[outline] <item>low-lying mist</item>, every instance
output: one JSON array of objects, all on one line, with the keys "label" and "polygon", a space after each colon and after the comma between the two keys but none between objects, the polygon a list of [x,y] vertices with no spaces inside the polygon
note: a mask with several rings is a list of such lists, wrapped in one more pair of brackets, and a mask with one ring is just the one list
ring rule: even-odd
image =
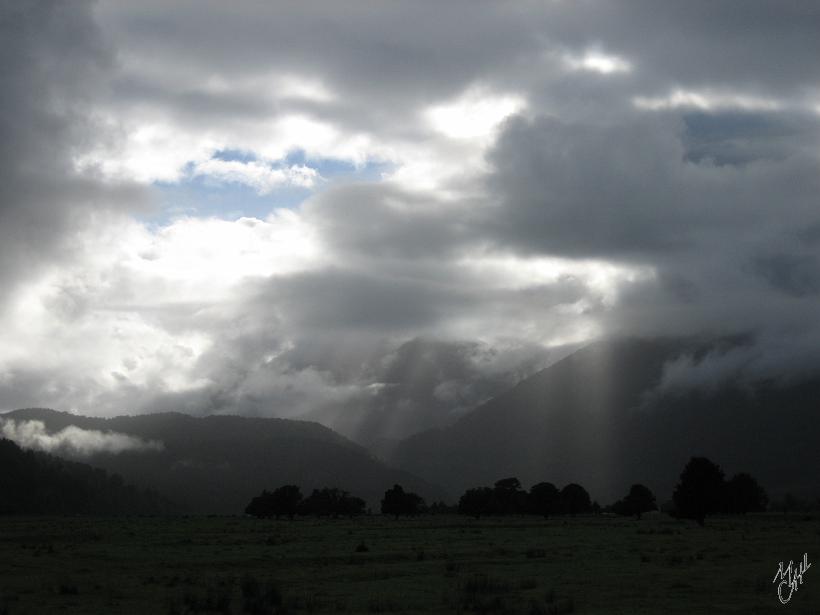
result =
[{"label": "low-lying mist", "polygon": [[164,449],[164,443],[154,440],[146,440],[123,433],[83,429],[72,425],[52,433],[47,432],[44,422],[35,420],[19,421],[0,418],[0,435],[15,442],[23,448],[38,450],[50,453],[62,453],[80,457],[86,457],[99,453],[117,454],[128,451],[158,451]]}]

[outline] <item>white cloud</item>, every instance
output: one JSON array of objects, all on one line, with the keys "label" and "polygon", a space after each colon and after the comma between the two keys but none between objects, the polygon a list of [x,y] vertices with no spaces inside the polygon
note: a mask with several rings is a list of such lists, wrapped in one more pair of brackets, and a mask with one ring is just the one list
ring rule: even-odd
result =
[{"label": "white cloud", "polygon": [[680,108],[689,108],[710,111],[724,109],[737,109],[749,111],[780,111],[784,106],[782,102],[774,98],[734,92],[709,91],[677,89],[664,96],[656,97],[644,97],[640,96],[633,98],[633,102],[636,107],[653,111]]},{"label": "white cloud", "polygon": [[272,91],[278,96],[284,98],[292,98],[323,103],[328,103],[336,101],[338,97],[327,85],[320,80],[297,75],[290,75],[286,74],[265,78],[265,81],[271,84]]},{"label": "white cloud", "polygon": [[[308,159],[330,159],[346,161],[360,167],[372,160],[392,160],[396,153],[395,147],[361,131],[352,132],[344,130],[339,126],[303,113],[272,114],[266,118],[214,124],[204,128],[175,119],[168,110],[135,108],[120,112],[103,109],[97,111],[99,119],[120,135],[119,140],[87,143],[74,154],[74,166],[79,173],[111,182],[132,181],[148,184],[156,182],[178,182],[185,179],[188,166],[222,176],[223,181],[235,181],[251,185],[258,190],[270,191],[277,185],[290,183],[311,188],[320,178],[314,169],[303,165],[280,168],[268,166],[283,161],[292,151],[303,151]],[[268,163],[215,160],[214,154],[225,150],[237,150],[251,153]]]},{"label": "white cloud", "polygon": [[[734,295],[730,284],[709,282],[711,270],[736,268],[725,278],[767,288],[738,263],[782,226],[813,257],[813,218],[815,127],[800,114],[817,108],[817,38],[805,12],[782,8],[770,25],[763,4],[743,12],[706,14],[688,3],[660,3],[652,9],[600,2],[590,14],[583,3],[457,3],[438,6],[434,20],[423,4],[323,4],[320,16],[309,3],[228,5],[211,1],[126,3],[101,0],[94,14],[116,60],[106,57],[102,87],[73,101],[77,72],[63,69],[74,43],[94,42],[85,27],[66,37],[49,28],[10,39],[10,48],[26,47],[8,106],[10,162],[2,169],[7,195],[1,204],[5,252],[0,268],[24,279],[0,312],[0,380],[5,404],[52,404],[104,415],[151,394],[213,393],[238,399],[233,383],[245,382],[260,409],[273,399],[307,412],[311,391],[324,402],[348,385],[315,365],[336,352],[357,369],[349,348],[382,335],[377,352],[409,335],[556,343],[584,341],[618,325],[618,307],[637,286],[668,282],[675,303],[633,304],[633,319],[670,324],[693,311],[705,288],[717,287],[726,322],[738,320],[732,302],[758,306],[757,295]],[[121,198],[112,183],[185,182],[195,175],[216,183],[248,185],[262,195],[282,186],[326,187],[293,211],[237,220],[180,218],[155,229],[128,218],[74,215],[81,208],[96,211]],[[679,139],[681,116],[690,111],[749,110],[789,119],[775,131],[756,122],[734,123],[729,133],[703,125],[688,144]],[[323,182],[316,171],[320,159],[388,163],[382,179],[344,198],[334,176]],[[702,160],[789,160],[790,169],[760,163],[739,168],[697,163]],[[65,183],[63,153],[45,167],[40,162],[63,150],[84,176]],[[213,157],[222,150],[242,150],[255,161],[225,161]],[[93,70],[99,49],[77,57],[77,68]],[[271,291],[254,305],[248,287],[267,284]],[[277,376],[259,370],[257,357],[269,357]],[[42,269],[31,270],[32,254],[49,253]],[[811,277],[811,257],[798,270],[779,273]],[[285,162],[295,149],[305,153],[302,167]],[[289,357],[303,351],[309,357],[292,370]],[[314,310],[310,326],[299,331],[298,318]],[[75,24],[58,11],[49,24]],[[218,360],[236,339],[236,356]],[[608,130],[634,121],[641,130]],[[760,25],[772,26],[771,36],[760,38]],[[517,113],[533,121],[515,128]],[[688,158],[692,142],[704,150]],[[719,244],[730,251],[699,249]]]},{"label": "white cloud", "polygon": [[179,130],[171,118],[163,117],[161,113],[137,110],[118,116],[112,112],[102,111],[98,114],[106,124],[119,133],[120,138],[113,142],[108,141],[92,143],[75,153],[74,162],[76,170],[81,174],[98,177],[110,182],[133,181],[145,184],[156,182],[176,182],[184,177],[184,169],[187,163],[207,160],[219,149],[228,149],[223,136],[216,131],[208,132]]},{"label": "white cloud", "polygon": [[627,73],[631,72],[633,68],[631,63],[626,59],[616,55],[608,54],[598,51],[589,51],[581,55],[576,55],[568,54],[564,56],[564,63],[570,70],[579,71],[585,71],[608,75],[620,73]]},{"label": "white cloud", "polygon": [[429,107],[423,113],[432,128],[442,134],[453,139],[474,139],[485,140],[492,135],[502,121],[511,115],[522,111],[526,106],[526,101],[522,96],[510,93],[494,93],[480,87],[471,87],[455,99]]},{"label": "white cloud", "polygon": [[0,435],[15,442],[21,447],[53,453],[63,453],[85,457],[100,453],[116,454],[133,451],[141,452],[148,451],[159,451],[164,449],[163,443],[155,440],[146,440],[126,434],[110,431],[87,430],[72,425],[53,433],[47,431],[43,422],[35,420],[19,421],[8,419],[0,419]]},{"label": "white cloud", "polygon": [[267,194],[280,187],[289,185],[305,188],[312,188],[321,177],[315,169],[302,165],[294,165],[282,168],[275,168],[266,163],[254,161],[245,162],[234,160],[211,159],[194,164],[190,174],[194,177],[204,176],[221,183],[235,183],[247,185],[253,188],[261,195]]},{"label": "white cloud", "polygon": [[513,255],[491,254],[470,256],[460,261],[459,266],[478,275],[500,287],[519,290],[555,282],[568,277],[580,280],[597,291],[606,303],[612,304],[616,301],[618,289],[624,285],[646,281],[654,276],[653,268],[647,266],[618,264],[599,260],[577,260],[553,257],[521,257]]},{"label": "white cloud", "polygon": [[322,255],[314,233],[295,212],[283,209],[263,220],[245,217],[235,221],[183,218],[153,230],[130,219],[109,219],[77,236],[78,250],[73,261],[52,268],[47,274],[24,285],[0,315],[0,324],[5,332],[0,350],[0,370],[6,386],[13,388],[16,381],[32,373],[41,373],[44,384],[30,403],[80,409],[93,413],[105,412],[106,396],[127,396],[136,388],[169,393],[196,390],[210,383],[208,376],[197,372],[198,361],[215,343],[213,328],[230,308],[242,283],[247,279],[291,274],[314,267]]}]

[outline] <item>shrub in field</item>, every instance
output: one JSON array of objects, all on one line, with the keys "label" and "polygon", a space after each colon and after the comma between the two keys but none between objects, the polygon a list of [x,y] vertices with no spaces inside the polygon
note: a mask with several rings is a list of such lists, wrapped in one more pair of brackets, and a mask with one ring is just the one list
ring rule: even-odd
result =
[{"label": "shrub in field", "polygon": [[360,543],[356,546],[355,550],[358,554],[359,553],[369,552],[369,548],[367,546],[364,542],[365,541],[360,541]]}]

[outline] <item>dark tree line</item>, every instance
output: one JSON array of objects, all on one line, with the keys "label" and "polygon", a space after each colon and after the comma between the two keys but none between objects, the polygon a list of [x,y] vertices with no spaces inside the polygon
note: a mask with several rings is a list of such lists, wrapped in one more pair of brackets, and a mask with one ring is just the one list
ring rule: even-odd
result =
[{"label": "dark tree line", "polygon": [[303,502],[303,498],[300,488],[295,485],[284,485],[271,492],[265,490],[258,496],[252,499],[246,508],[244,513],[257,517],[277,517],[286,516],[292,519],[300,510]]},{"label": "dark tree line", "polygon": [[[251,500],[244,513],[257,517],[287,517],[291,519],[298,515],[308,515],[338,517],[345,516],[351,517],[365,513],[366,504],[362,499],[351,495],[347,492],[336,488],[315,489],[309,497],[303,498],[300,488],[295,485],[284,485],[271,492],[266,490]],[[428,509],[423,499],[415,493],[407,492],[399,485],[395,485],[386,491],[381,502],[381,512],[386,515],[401,516],[413,516],[442,507],[446,509],[443,504],[439,503]]]},{"label": "dark tree line", "polygon": [[[455,509],[439,502],[428,507],[419,495],[405,490],[398,483],[386,491],[381,502],[381,513],[395,517],[454,512],[479,518],[485,515],[529,514],[542,516],[587,514],[601,510],[581,485],[572,482],[560,489],[550,482],[539,482],[525,492],[518,478],[510,477],[496,481],[493,487],[477,487],[466,490]],[[708,515],[719,513],[740,514],[765,510],[768,502],[767,494],[754,478],[746,473],[737,474],[727,481],[720,467],[703,457],[693,457],[684,468],[673,496],[676,516],[695,520],[702,525]],[[293,517],[298,514],[335,517],[360,515],[365,511],[365,501],[337,488],[316,489],[305,499],[297,485],[285,485],[271,492],[264,491],[250,502],[244,512],[257,517]],[[658,510],[655,495],[643,484],[633,484],[625,496],[605,510],[621,515],[641,517],[644,513]]]},{"label": "dark tree line", "polygon": [[[673,495],[674,513],[677,517],[694,519],[703,526],[706,516],[720,513],[731,514],[745,514],[751,512],[761,512],[767,509],[768,499],[766,492],[752,476],[747,473],[739,473],[727,481],[721,468],[705,457],[692,457],[684,468]],[[658,509],[655,498],[651,491],[644,485],[637,484],[632,486],[628,494],[610,507],[611,511],[623,515],[634,515],[640,518],[643,513]]]},{"label": "dark tree line", "polygon": [[558,514],[567,514],[574,515],[592,512],[594,508],[587,491],[580,485],[572,483],[559,490],[553,483],[544,482],[536,484],[527,492],[522,489],[520,481],[514,477],[498,480],[493,487],[478,487],[469,489],[461,496],[458,506],[459,513],[479,518],[483,515],[534,514],[546,517]]},{"label": "dark tree line", "polygon": [[168,513],[171,508],[170,503],[155,492],[138,488],[125,483],[121,476],[82,463],[69,461],[41,452],[23,450],[11,440],[0,439],[0,514],[99,515],[151,515]]},{"label": "dark tree line", "polygon": [[296,514],[333,517],[353,517],[364,513],[366,504],[363,499],[353,496],[346,491],[336,488],[329,488],[315,489],[307,498],[303,498],[300,488],[295,485],[284,485],[271,492],[265,491],[251,500],[245,510],[246,514],[261,518],[274,517],[279,518],[285,516],[292,519]]},{"label": "dark tree line", "polygon": [[704,524],[706,516],[719,513],[740,514],[764,511],[768,503],[768,498],[765,491],[752,476],[746,473],[737,474],[727,481],[721,468],[705,457],[692,457],[684,469],[673,495],[673,500],[678,517],[695,519],[700,525]]},{"label": "dark tree line", "polygon": [[[749,473],[739,473],[727,481],[721,468],[704,457],[693,457],[683,470],[673,496],[675,515],[696,520],[701,526],[708,515],[720,513],[742,514],[767,510],[768,498],[765,491]],[[529,492],[524,491],[517,478],[506,478],[496,482],[493,487],[478,487],[467,490],[459,499],[458,512],[479,518],[483,515],[536,514],[545,517],[564,514],[574,515],[595,512],[600,509],[582,486],[572,483],[560,490],[552,483],[542,482],[532,486]],[[649,488],[641,484],[633,484],[625,496],[606,509],[619,515],[640,517],[645,513],[658,510],[656,498]]]}]

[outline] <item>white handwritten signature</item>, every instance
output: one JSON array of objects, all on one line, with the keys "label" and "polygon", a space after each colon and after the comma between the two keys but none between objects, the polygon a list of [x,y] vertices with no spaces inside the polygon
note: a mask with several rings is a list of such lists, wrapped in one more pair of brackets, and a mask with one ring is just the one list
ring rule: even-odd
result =
[{"label": "white handwritten signature", "polygon": [[807,553],[804,553],[803,559],[795,566],[791,559],[786,567],[781,560],[777,573],[771,583],[776,583],[779,581],[777,588],[778,597],[781,603],[785,605],[789,602],[793,594],[803,582],[803,576],[807,570],[811,567],[807,557]]}]

